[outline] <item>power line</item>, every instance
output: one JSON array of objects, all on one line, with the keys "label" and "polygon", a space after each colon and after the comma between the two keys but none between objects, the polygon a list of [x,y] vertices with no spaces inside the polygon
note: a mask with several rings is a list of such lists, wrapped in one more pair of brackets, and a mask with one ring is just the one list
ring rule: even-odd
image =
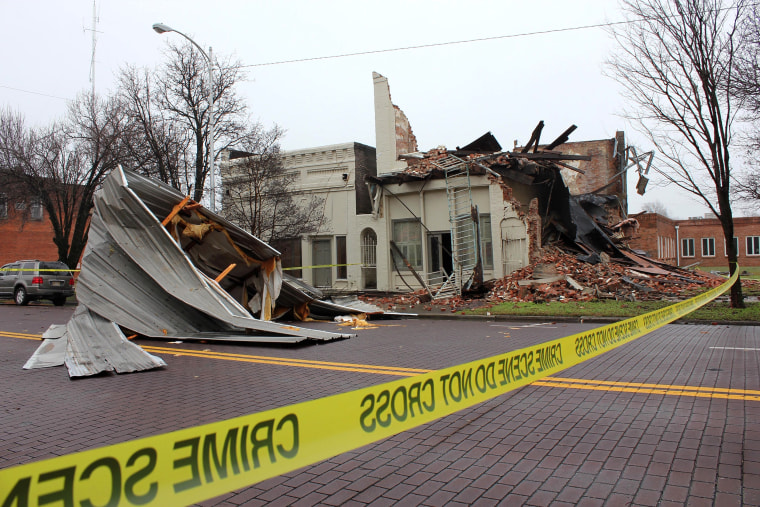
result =
[{"label": "power line", "polygon": [[313,61],[367,55],[420,49],[470,43],[532,36],[575,31],[597,28],[609,27],[617,25],[630,23],[630,21],[619,21],[572,27],[562,28],[538,31],[487,37],[455,41],[425,44],[395,48],[382,49],[315,57],[310,57],[288,60],[254,64],[242,65],[241,68],[252,67],[259,67]]},{"label": "power line", "polygon": [[[632,20],[610,22],[579,26],[535,31],[462,40],[417,45],[394,48],[390,48],[322,56],[300,58],[288,60],[242,65],[239,68],[246,68],[279,65],[350,57],[430,48],[489,41],[569,32],[608,27],[632,23]],[[70,99],[48,94],[1,85],[0,87],[17,91],[65,100]]]},{"label": "power line", "polygon": [[[543,30],[538,31],[487,37],[445,42],[425,44],[395,48],[382,49],[315,57],[310,57],[279,61],[254,64],[242,65],[240,68],[268,66],[340,58],[402,51],[471,43],[532,36],[577,31],[590,29],[603,28],[632,23],[639,20],[627,20],[623,21],[618,21],[571,27]],[[733,7],[722,7],[720,11],[730,10]],[[754,2],[749,6],[756,6],[760,3]]]},{"label": "power line", "polygon": [[[323,56],[302,58],[280,61],[243,65],[240,68],[269,66],[322,60],[343,58],[357,56],[395,52],[463,44],[532,36],[576,31],[606,27],[629,23],[629,21],[620,21],[580,26],[537,31],[486,37],[463,40],[424,44],[404,47],[383,49]],[[48,94],[2,85],[0,87],[16,91],[64,100],[69,100],[71,99]]]},{"label": "power line", "polygon": [[0,88],[3,88],[20,92],[31,94],[48,97],[68,101],[72,99],[66,98],[54,95],[28,90],[13,87],[4,85],[0,85]]}]

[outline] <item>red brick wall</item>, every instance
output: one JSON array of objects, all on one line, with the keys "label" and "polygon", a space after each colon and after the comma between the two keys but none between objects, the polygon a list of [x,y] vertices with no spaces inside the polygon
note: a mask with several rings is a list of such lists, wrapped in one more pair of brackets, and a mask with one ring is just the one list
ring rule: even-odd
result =
[{"label": "red brick wall", "polygon": [[43,214],[42,220],[29,220],[28,215],[28,210],[16,211],[13,202],[8,202],[8,218],[0,218],[0,265],[22,259],[37,259],[51,261],[58,260],[58,252],[53,240],[54,234],[47,213]]},{"label": "red brick wall", "polygon": [[635,239],[628,244],[631,248],[644,251],[648,257],[655,259],[674,265],[676,264],[676,232],[675,228],[676,222],[672,220],[657,214],[648,213],[634,216],[639,222],[640,227]]},{"label": "red brick wall", "polygon": [[621,169],[620,161],[616,154],[616,145],[619,152],[625,149],[623,135],[620,131],[616,144],[616,139],[611,139],[591,141],[570,142],[560,145],[556,150],[562,153],[576,155],[591,155],[591,161],[568,162],[585,172],[585,174],[574,173],[570,174],[568,170],[563,170],[563,178],[566,174],[571,181],[567,181],[571,194],[578,195],[592,192],[611,182],[612,184],[599,193],[603,195],[618,195],[621,199],[625,197],[625,178],[621,175],[617,175]]},{"label": "red brick wall", "polygon": [[[646,251],[647,256],[675,265],[677,260],[672,256],[666,255],[672,250],[671,246],[677,236],[681,266],[698,263],[707,267],[728,267],[722,229],[718,219],[671,220],[656,214],[641,214],[633,217],[639,221],[640,226],[637,238],[629,243],[632,248]],[[760,255],[747,255],[746,240],[747,236],[760,236],[760,217],[739,217],[734,219],[735,236],[738,240],[739,248],[738,262],[740,267],[760,267]],[[715,256],[704,255],[702,249],[702,238],[713,238]],[[683,256],[683,239],[693,239],[694,256]]]},{"label": "red brick wall", "polygon": [[[684,220],[678,221],[680,242],[687,238],[694,239],[694,257],[681,257],[681,266],[695,262],[699,262],[706,266],[727,266],[727,258],[725,254],[725,249],[723,232],[718,219],[699,219],[697,220]],[[738,262],[740,267],[760,266],[760,255],[747,255],[746,236],[760,236],[760,217],[740,217],[734,219],[734,234],[738,241],[739,251]],[[703,256],[702,248],[702,238],[714,238],[715,250],[715,257]]]}]

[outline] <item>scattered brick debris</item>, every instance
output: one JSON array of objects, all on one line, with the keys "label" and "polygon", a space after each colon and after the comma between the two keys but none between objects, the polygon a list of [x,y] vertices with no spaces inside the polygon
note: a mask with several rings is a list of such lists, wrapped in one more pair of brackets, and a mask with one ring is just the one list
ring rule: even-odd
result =
[{"label": "scattered brick debris", "polygon": [[[580,302],[604,299],[635,301],[670,300],[676,301],[724,283],[725,278],[702,271],[681,269],[659,263],[662,273],[655,274],[643,272],[648,268],[652,271],[651,266],[640,266],[626,260],[619,261],[614,259],[594,264],[581,260],[557,247],[552,246],[543,249],[540,257],[534,262],[500,279],[487,282],[487,293],[476,295],[429,301],[424,301],[427,292],[423,289],[401,295],[381,297],[361,296],[363,300],[394,310],[402,311],[406,308],[415,307],[429,311],[454,312],[479,307],[486,307],[505,301],[542,303],[554,301],[565,302]],[[760,283],[753,280],[743,280],[743,286],[760,288]]]}]

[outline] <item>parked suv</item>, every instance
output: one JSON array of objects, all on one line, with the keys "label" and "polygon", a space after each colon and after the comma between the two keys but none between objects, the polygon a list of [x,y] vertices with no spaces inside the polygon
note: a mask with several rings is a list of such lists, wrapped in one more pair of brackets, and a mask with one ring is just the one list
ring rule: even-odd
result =
[{"label": "parked suv", "polygon": [[68,266],[61,262],[47,262],[36,260],[21,260],[3,266],[0,270],[0,298],[13,298],[17,305],[26,305],[30,301],[44,299],[50,299],[56,307],[64,305],[67,297],[74,295],[74,277]]}]

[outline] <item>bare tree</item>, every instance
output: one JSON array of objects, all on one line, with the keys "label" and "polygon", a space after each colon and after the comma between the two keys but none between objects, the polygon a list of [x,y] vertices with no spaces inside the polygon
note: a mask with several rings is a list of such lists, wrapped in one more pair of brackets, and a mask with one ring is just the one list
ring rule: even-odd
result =
[{"label": "bare tree", "polygon": [[188,151],[193,139],[190,130],[167,117],[167,113],[158,107],[156,90],[157,85],[154,74],[145,69],[139,70],[132,66],[125,66],[120,72],[118,94],[123,103],[128,120],[124,138],[128,157],[125,163],[130,169],[160,180],[189,195],[194,184],[193,175],[189,170],[191,163]]},{"label": "bare tree", "polygon": [[28,191],[23,187],[15,176],[20,170],[19,154],[26,151],[28,131],[23,116],[5,107],[0,112],[0,190],[4,207],[9,203],[22,202],[28,195]]},{"label": "bare tree", "polygon": [[295,238],[301,235],[318,231],[326,220],[324,213],[325,199],[315,195],[299,192],[295,187],[298,178],[298,174],[287,172],[283,167],[278,142],[283,132],[277,126],[267,131],[258,130],[255,135],[249,136],[242,145],[243,149],[238,160],[230,163],[229,172],[226,178],[222,212],[226,218],[263,240],[272,243],[280,239]]},{"label": "bare tree", "polygon": [[642,207],[643,211],[650,213],[655,213],[668,218],[668,210],[665,204],[660,201],[652,201],[643,204]]},{"label": "bare tree", "polygon": [[[700,198],[720,220],[726,241],[730,274],[737,269],[737,252],[733,241],[734,229],[730,198],[731,170],[730,157],[733,129],[737,111],[730,92],[736,72],[735,55],[741,43],[738,28],[745,10],[746,0],[737,0],[726,6],[721,0],[623,0],[623,8],[629,22],[614,29],[613,33],[620,46],[608,62],[612,73],[625,89],[625,95],[632,107],[626,114],[654,144],[663,158],[657,170],[668,182]],[[744,307],[741,284],[738,280],[731,288],[731,307]]]},{"label": "bare tree", "polygon": [[237,144],[251,132],[251,123],[246,115],[247,105],[235,94],[235,85],[245,77],[239,63],[228,60],[215,62],[214,83],[208,83],[207,61],[191,43],[187,42],[181,47],[168,42],[168,61],[156,79],[156,100],[166,119],[188,130],[192,134],[191,148],[194,152],[193,199],[200,203],[212,165],[209,160],[209,125],[212,120],[209,98],[209,86],[213,97],[213,116],[217,154],[229,146]]},{"label": "bare tree", "polygon": [[736,192],[740,199],[747,201],[755,201],[760,200],[760,173],[755,169],[743,175],[736,183]]},{"label": "bare tree", "polygon": [[752,128],[746,130],[745,134],[742,138],[746,151],[747,166],[743,174],[738,174],[735,180],[738,198],[751,203],[760,199],[760,169],[757,162],[757,156],[760,151],[760,6],[756,3],[750,5],[741,27],[742,44],[737,52],[737,71],[731,90],[734,97],[743,104],[747,120],[752,124]]},{"label": "bare tree", "polygon": [[0,156],[8,178],[21,185],[30,196],[39,200],[47,212],[54,232],[54,242],[57,246],[59,259],[72,267],[78,264],[87,241],[90,213],[93,195],[106,175],[117,166],[122,156],[122,137],[124,118],[120,104],[116,101],[83,94],[71,103],[65,120],[43,129],[27,129],[21,116],[8,111],[0,113]]}]

